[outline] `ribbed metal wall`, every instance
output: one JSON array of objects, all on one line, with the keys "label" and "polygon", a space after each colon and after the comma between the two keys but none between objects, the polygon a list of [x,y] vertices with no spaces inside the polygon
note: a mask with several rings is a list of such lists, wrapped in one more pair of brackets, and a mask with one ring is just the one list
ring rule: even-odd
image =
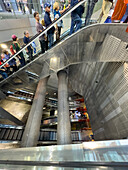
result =
[{"label": "ribbed metal wall", "polygon": [[71,83],[74,90],[84,96],[85,100],[85,101],[91,122],[92,129],[94,133],[95,137],[96,140],[107,139],[117,139],[124,138],[128,137],[128,125],[127,127],[128,121],[128,63],[124,63],[118,62],[120,63],[95,63],[87,64],[89,63],[70,66],[69,77]]}]

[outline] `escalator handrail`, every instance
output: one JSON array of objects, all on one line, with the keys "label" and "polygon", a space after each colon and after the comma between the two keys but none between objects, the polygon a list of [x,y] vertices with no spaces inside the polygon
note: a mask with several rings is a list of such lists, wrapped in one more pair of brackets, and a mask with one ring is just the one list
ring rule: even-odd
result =
[{"label": "escalator handrail", "polygon": [[128,169],[128,162],[98,162],[94,161],[96,162],[90,161],[33,161],[17,160],[0,160],[0,164],[13,165],[35,166],[45,166],[62,167],[78,168],[82,168],[93,167],[93,168],[100,167],[116,167],[120,168],[119,167],[125,168],[127,167]]},{"label": "escalator handrail", "polygon": [[14,58],[20,53],[24,50],[34,41],[44,34],[47,33],[48,30],[50,29],[56,24],[60,21],[66,16],[72,12],[74,10],[85,2],[86,2],[86,0],[82,0],[76,4],[72,7],[71,7],[64,12],[61,16],[61,18],[60,16],[57,20],[53,20],[53,21],[45,30],[44,28],[44,32],[43,30],[40,34],[37,34],[31,38],[29,43],[26,45],[25,45],[16,53],[9,59],[6,61],[1,65],[0,64],[0,68],[1,68],[10,61]]}]

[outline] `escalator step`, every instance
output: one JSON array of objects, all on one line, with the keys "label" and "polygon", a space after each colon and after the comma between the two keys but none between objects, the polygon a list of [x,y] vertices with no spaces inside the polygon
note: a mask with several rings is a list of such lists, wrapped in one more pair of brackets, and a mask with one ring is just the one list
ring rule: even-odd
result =
[{"label": "escalator step", "polygon": [[53,132],[52,137],[53,142],[55,139],[55,132]]},{"label": "escalator step", "polygon": [[41,132],[40,135],[40,141],[43,141],[43,132]]},{"label": "escalator step", "polygon": [[72,142],[74,140],[74,136],[72,132],[71,134]]},{"label": "escalator step", "polygon": [[0,140],[4,140],[4,135],[6,131],[6,129],[2,129],[0,135]]},{"label": "escalator step", "polygon": [[42,141],[42,131],[40,131],[39,137],[39,141]]},{"label": "escalator step", "polygon": [[46,141],[46,132],[44,130],[43,136],[43,140]]},{"label": "escalator step", "polygon": [[13,136],[13,140],[17,140],[17,138],[19,130],[17,129],[16,129]]},{"label": "escalator step", "polygon": [[10,133],[10,129],[7,129],[5,135],[4,136],[4,140],[8,140],[8,137]]},{"label": "escalator step", "polygon": [[50,141],[54,140],[53,139],[53,132],[51,130],[50,135]]},{"label": "escalator step", "polygon": [[48,131],[47,134],[47,140],[50,141],[50,131]]},{"label": "escalator step", "polygon": [[13,140],[13,134],[14,136],[15,129],[11,129],[8,139],[9,140]]},{"label": "escalator step", "polygon": [[54,134],[54,140],[57,140],[57,135],[55,131]]},{"label": "escalator step", "polygon": [[45,133],[46,141],[48,141],[49,137],[49,132],[46,131]]},{"label": "escalator step", "polygon": [[22,128],[21,131],[20,129],[17,137],[17,139],[19,142],[22,138],[23,132]]},{"label": "escalator step", "polygon": [[46,142],[49,138],[49,132],[46,131],[45,133],[46,137]]},{"label": "escalator step", "polygon": [[79,141],[79,136],[77,132],[76,135],[76,140]]}]

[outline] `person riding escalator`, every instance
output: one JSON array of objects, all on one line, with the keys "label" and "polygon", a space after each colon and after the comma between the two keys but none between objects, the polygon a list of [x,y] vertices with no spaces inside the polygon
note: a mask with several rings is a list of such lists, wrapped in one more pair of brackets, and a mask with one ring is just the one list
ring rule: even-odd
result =
[{"label": "person riding escalator", "polygon": [[[12,35],[12,38],[13,42],[10,48],[10,50],[13,56],[15,53],[16,53],[21,49],[19,43],[18,44],[18,39],[16,35]],[[20,66],[23,67],[25,64],[25,59],[23,53],[24,52],[20,52],[17,57],[18,58],[20,62]]]}]

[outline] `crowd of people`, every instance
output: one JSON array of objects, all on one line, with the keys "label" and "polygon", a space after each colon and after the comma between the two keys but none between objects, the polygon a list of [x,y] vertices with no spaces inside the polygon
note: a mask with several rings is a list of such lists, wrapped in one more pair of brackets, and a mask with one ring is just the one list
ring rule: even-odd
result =
[{"label": "crowd of people", "polygon": [[[7,78],[8,76],[9,75],[18,70],[18,68],[25,66],[26,63],[23,52],[21,52],[14,58],[10,59],[13,55],[17,53],[21,48],[18,41],[18,37],[16,35],[12,35],[12,43],[10,47],[10,53],[6,50],[3,51],[1,55],[1,59],[0,64],[1,65],[9,59],[11,60],[3,66],[0,70],[0,74],[2,75],[3,79]],[[102,9],[102,11],[98,20],[98,22],[102,23],[107,22],[112,22],[118,20],[121,22],[127,22],[128,18],[128,7],[127,3],[124,3],[120,4],[120,1],[122,0],[117,0],[117,2],[115,6],[113,0],[103,0]],[[63,28],[64,24],[63,25],[63,20],[60,20],[56,25],[51,27],[47,32],[39,37],[39,40],[41,49],[41,53],[43,53],[53,46],[54,42],[54,37],[56,37],[56,41],[60,41],[61,29]],[[40,21],[39,13],[38,12],[34,12],[34,16],[36,23],[36,30],[37,34],[39,34],[45,30],[48,26],[52,24],[52,20],[50,15],[51,9],[50,11],[51,6],[48,2],[44,4],[45,11],[44,18]],[[84,7],[85,6],[81,5],[80,6],[75,9],[75,10],[71,12],[71,20],[70,35],[75,32],[79,30],[82,24],[82,20],[81,19],[82,15],[84,12]],[[60,10],[59,2],[55,2],[53,6],[54,12],[54,20],[56,20],[61,17],[62,14],[71,7],[72,7],[80,1],[81,0],[69,0],[68,6],[64,8],[66,9]],[[33,53],[34,55],[34,49],[31,42],[31,44],[26,48],[26,52],[29,57],[29,61],[32,61],[34,58]],[[28,44],[30,41],[29,31],[28,33],[27,29],[25,32],[24,30],[24,36],[23,41],[24,45]],[[17,61],[19,61],[20,65],[17,65]],[[119,5],[123,6],[121,7],[123,8],[119,8]]]},{"label": "crowd of people", "polygon": [[[39,37],[39,40],[41,49],[41,53],[43,53],[53,46],[54,40],[54,34],[56,37],[56,41],[58,41],[60,40],[61,30],[63,27],[63,20],[61,20],[54,26],[47,31],[47,34],[44,34]],[[8,76],[9,75],[16,71],[21,67],[25,66],[26,63],[23,52],[21,52],[14,58],[13,58],[1,68],[0,69],[0,74],[2,75],[3,79],[7,78]],[[34,17],[36,21],[36,30],[37,34],[39,34],[43,31],[51,24],[52,24],[52,20],[50,16],[50,10],[51,6],[49,3],[45,3],[44,5],[45,11],[44,18],[40,21],[39,13],[38,12],[34,12]],[[9,59],[21,49],[20,45],[18,41],[18,37],[16,35],[12,35],[12,43],[10,47],[10,53],[6,50],[3,51],[1,55],[1,59],[0,64],[1,65]],[[71,13],[71,24],[70,35],[74,32],[75,32],[79,29],[80,29],[82,22],[81,18],[82,14],[82,6],[79,7]],[[55,2],[53,6],[54,12],[54,20],[56,20],[68,9],[73,6],[81,0],[69,0],[69,5],[62,10],[60,10],[59,3],[57,2]],[[32,61],[34,58],[33,54],[35,53],[33,51],[34,49],[32,45],[30,45],[26,48],[26,52],[29,57],[29,61]],[[26,29],[26,31],[24,31],[24,35],[23,42],[25,45],[29,43],[30,41],[29,33]],[[17,64],[17,60],[20,64],[19,65]],[[75,26],[75,31],[74,29]]]}]

